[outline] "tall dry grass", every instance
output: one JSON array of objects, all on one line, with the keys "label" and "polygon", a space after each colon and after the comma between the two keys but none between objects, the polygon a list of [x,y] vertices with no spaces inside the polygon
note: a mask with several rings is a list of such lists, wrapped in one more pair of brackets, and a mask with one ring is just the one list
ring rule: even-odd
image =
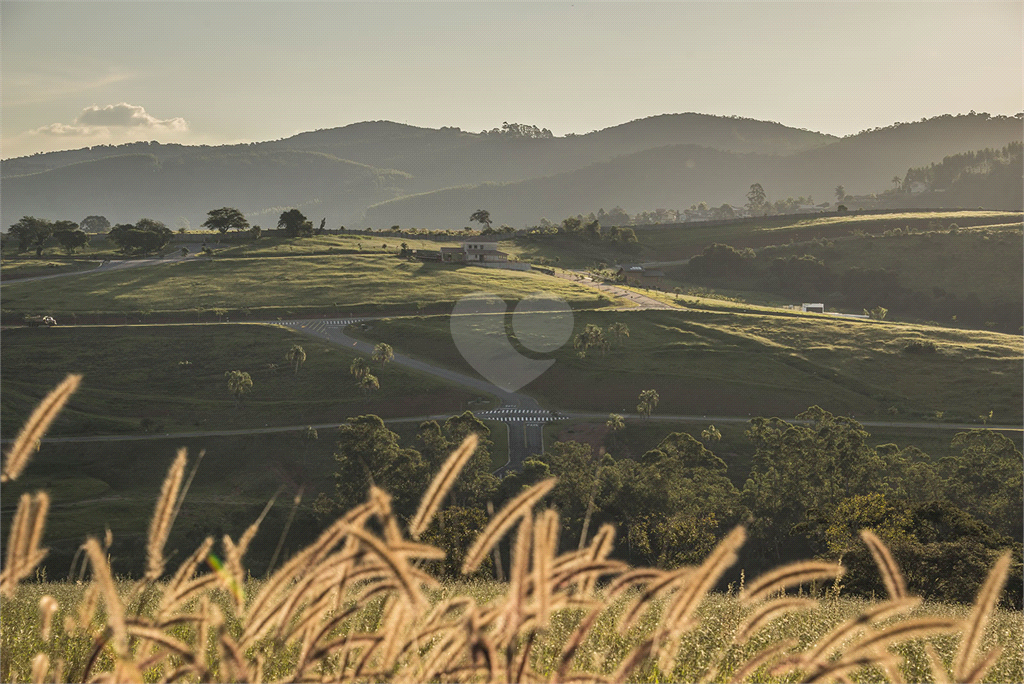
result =
[{"label": "tall dry grass", "polygon": [[[842,566],[814,561],[787,565],[752,581],[729,605],[742,607],[745,619],[715,624],[722,646],[694,661],[693,650],[709,627],[708,594],[735,560],[747,533],[740,526],[727,535],[701,565],[668,571],[629,567],[611,558],[615,530],[605,524],[587,546],[560,553],[558,511],[536,509],[555,481],[547,479],[519,495],[493,517],[466,555],[464,572],[471,573],[503,537],[515,530],[506,590],[486,598],[447,592],[421,566],[444,556],[442,550],[418,542],[476,445],[472,435],[454,452],[430,486],[408,530],[403,530],[384,491],[372,487],[366,502],[346,513],[263,582],[247,582],[243,560],[263,516],[236,541],[224,536],[221,557],[214,553],[215,540],[208,538],[166,579],[163,546],[188,485],[181,486],[188,459],[183,450],[175,458],[156,504],[147,547],[147,573],[138,581],[117,583],[106,555],[111,540],[88,539],[83,546],[92,579],[73,608],[46,594],[39,599],[42,639],[49,640],[54,616],[63,611],[65,632],[83,640],[83,658],[72,663],[39,651],[23,671],[5,670],[5,677],[40,682],[230,681],[569,682],[667,681],[679,676],[705,681],[849,681],[857,672],[903,682],[909,641],[961,633],[958,650],[949,664],[929,646],[926,669],[932,681],[981,681],[1000,655],[998,647],[984,648],[983,635],[1007,575],[1009,555],[997,561],[968,616],[915,616],[920,599],[907,595],[902,575],[883,543],[868,531],[863,535],[876,560],[889,594],[885,601],[860,605],[854,615],[808,641],[778,639],[769,628],[783,618],[809,614],[817,602],[789,591],[810,582],[839,581]],[[40,544],[48,503],[45,492],[22,497],[12,524],[0,590],[8,598],[46,555]],[[65,383],[45,400],[23,433],[34,444],[75,388]],[[19,440],[2,468],[6,481],[15,479],[33,451]],[[599,640],[605,648],[582,647]]]}]

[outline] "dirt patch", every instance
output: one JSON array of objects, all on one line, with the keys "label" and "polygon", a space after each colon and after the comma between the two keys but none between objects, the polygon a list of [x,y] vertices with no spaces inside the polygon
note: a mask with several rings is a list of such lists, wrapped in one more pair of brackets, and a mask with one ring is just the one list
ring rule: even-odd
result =
[{"label": "dirt patch", "polygon": [[574,441],[588,444],[592,447],[594,454],[599,454],[604,448],[604,439],[608,432],[607,426],[603,423],[579,423],[565,428],[558,433],[557,441]]}]

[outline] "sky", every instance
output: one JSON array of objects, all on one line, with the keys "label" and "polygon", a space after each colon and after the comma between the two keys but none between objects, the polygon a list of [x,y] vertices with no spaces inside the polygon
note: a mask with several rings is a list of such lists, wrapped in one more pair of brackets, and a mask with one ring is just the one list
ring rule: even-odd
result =
[{"label": "sky", "polygon": [[3,2],[0,7],[2,103],[1,158],[139,140],[211,145],[281,139],[300,132],[382,119],[432,128],[452,125],[474,133],[513,121],[551,129],[557,135],[586,132],[664,113],[691,112],[749,117],[841,136],[902,121],[973,111],[1010,115],[1024,110],[1022,2],[704,2],[550,3],[504,2],[451,3],[345,2]]}]

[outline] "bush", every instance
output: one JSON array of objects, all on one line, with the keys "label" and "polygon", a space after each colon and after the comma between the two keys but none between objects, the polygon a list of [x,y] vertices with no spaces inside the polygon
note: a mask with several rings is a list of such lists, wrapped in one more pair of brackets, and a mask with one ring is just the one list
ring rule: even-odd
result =
[{"label": "bush", "polygon": [[937,352],[938,348],[934,342],[930,341],[917,341],[915,340],[905,345],[903,349],[905,352],[917,354],[933,354]]}]

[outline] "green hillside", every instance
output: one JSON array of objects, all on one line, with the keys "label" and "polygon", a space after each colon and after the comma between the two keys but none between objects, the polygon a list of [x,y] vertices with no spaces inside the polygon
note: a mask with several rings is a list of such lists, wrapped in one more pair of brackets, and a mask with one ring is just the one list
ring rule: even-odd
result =
[{"label": "green hillside", "polygon": [[457,299],[482,290],[516,300],[541,290],[560,296],[576,308],[608,305],[612,302],[590,289],[542,275],[476,267],[403,261],[393,254],[340,255],[282,258],[215,258],[211,260],[195,260],[28,283],[10,282],[4,286],[3,308],[9,315],[47,311],[60,319],[74,313],[130,313],[137,317],[172,312],[192,312],[222,309],[257,320],[306,313],[370,314],[391,311],[409,312],[425,306],[435,311],[448,310]]},{"label": "green hillside", "polygon": [[[632,312],[579,312],[576,317],[577,333],[590,322],[603,328],[618,320],[627,324],[631,335],[605,354],[594,350],[581,360],[569,344],[551,355],[557,364],[524,389],[551,408],[634,413],[640,390],[656,388],[661,397],[657,414],[792,416],[815,403],[834,413],[892,420],[934,420],[940,411],[943,420],[972,421],[991,410],[997,422],[1017,422],[1022,411],[1021,375],[1024,370],[1024,357],[1020,336],[865,321],[846,321],[815,316],[691,311],[640,311]],[[384,320],[365,335],[371,340],[388,342],[398,350],[470,373],[474,371],[453,353],[448,321],[442,317]],[[914,342],[935,344],[935,353],[916,353],[906,347]]]},{"label": "green hillside", "polygon": [[[476,396],[463,389],[394,365],[375,370],[381,389],[368,396],[358,388],[348,369],[355,355],[339,347],[281,327],[262,325],[208,325],[144,326],[126,328],[86,326],[5,330],[3,335],[2,374],[2,433],[13,437],[43,395],[68,373],[84,373],[83,385],[51,429],[49,435],[211,431],[286,425],[341,422],[346,416],[373,413],[386,417],[455,412]],[[253,389],[238,405],[227,389],[225,371],[240,370],[251,374]],[[296,374],[283,357],[295,343],[303,347],[307,358]]]}]

